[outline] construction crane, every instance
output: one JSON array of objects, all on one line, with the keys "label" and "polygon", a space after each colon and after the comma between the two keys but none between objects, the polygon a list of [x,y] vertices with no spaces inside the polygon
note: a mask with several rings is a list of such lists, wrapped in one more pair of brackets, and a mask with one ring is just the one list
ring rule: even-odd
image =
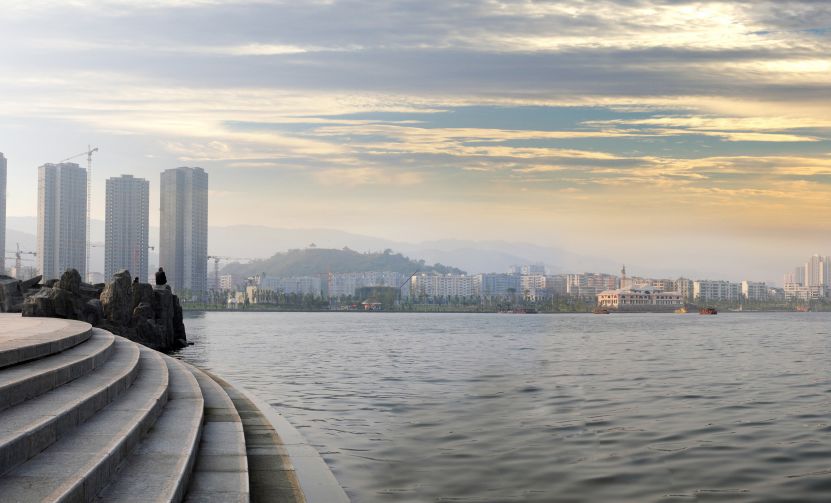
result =
[{"label": "construction crane", "polygon": [[236,260],[234,261],[244,260],[249,261],[253,259],[245,258],[236,258],[220,256],[208,256],[207,258],[214,261],[214,271],[215,275],[214,282],[214,286],[215,290],[219,290],[220,283],[219,276],[219,265],[220,261],[225,260]]},{"label": "construction crane", "polygon": [[86,211],[86,272],[90,273],[90,264],[91,232],[90,228],[91,214],[92,186],[92,155],[99,151],[98,147],[93,148],[88,145],[87,151],[71,156],[59,162],[63,163],[77,158],[83,156],[87,156],[87,188]]},{"label": "construction crane", "polygon": [[16,274],[20,274],[22,267],[22,255],[28,255],[37,256],[37,252],[27,251],[21,251],[20,246],[17,242],[15,251],[7,251],[7,253],[14,253]]}]

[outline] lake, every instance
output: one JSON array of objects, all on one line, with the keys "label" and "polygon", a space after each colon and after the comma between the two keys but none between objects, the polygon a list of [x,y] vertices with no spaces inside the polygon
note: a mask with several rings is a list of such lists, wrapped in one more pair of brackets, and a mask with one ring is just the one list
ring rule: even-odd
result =
[{"label": "lake", "polygon": [[187,336],[195,344],[179,352],[183,359],[228,377],[249,388],[279,411],[315,445],[354,502],[542,502],[829,501],[831,480],[831,313],[728,313],[715,316],[660,314],[566,315],[328,313],[210,313],[186,315]]}]

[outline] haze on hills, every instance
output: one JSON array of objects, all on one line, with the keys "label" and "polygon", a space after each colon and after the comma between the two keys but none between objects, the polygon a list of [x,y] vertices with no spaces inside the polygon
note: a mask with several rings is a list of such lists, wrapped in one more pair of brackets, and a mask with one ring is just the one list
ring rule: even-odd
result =
[{"label": "haze on hills", "polygon": [[[266,259],[277,253],[293,249],[303,249],[314,243],[319,248],[341,249],[345,247],[361,252],[381,252],[388,249],[416,260],[423,260],[428,264],[440,263],[472,273],[485,272],[506,272],[511,265],[543,263],[550,273],[604,272],[617,274],[622,264],[614,259],[615,249],[604,250],[609,256],[581,254],[569,249],[513,241],[448,239],[420,242],[404,242],[325,228],[280,228],[256,225],[209,226],[209,254],[229,258],[221,262],[221,267],[233,261],[247,262],[253,259]],[[795,264],[766,257],[747,257],[747,268],[736,267],[727,272],[723,271],[723,264],[708,257],[703,249],[700,263],[680,262],[676,265],[631,262],[626,264],[631,274],[655,277],[679,277],[726,279],[733,280],[756,279],[775,284],[781,283],[781,275],[772,273],[762,277],[755,277],[747,271],[757,269],[787,272]],[[16,242],[25,250],[34,250],[36,246],[36,218],[29,216],[9,216],[7,226],[7,250],[13,250]],[[92,271],[103,271],[104,246],[92,247]],[[104,221],[94,219],[91,226],[92,242],[101,244],[104,240]],[[150,245],[158,245],[158,227],[150,227]],[[149,252],[149,265],[154,268],[158,263],[158,250]],[[690,245],[679,242],[664,244],[668,253],[677,248]],[[24,256],[24,264],[32,265],[34,261],[31,256]],[[214,271],[211,264],[209,274]]]},{"label": "haze on hills", "polygon": [[360,253],[349,248],[339,249],[315,248],[295,249],[276,254],[268,259],[254,261],[246,264],[232,263],[223,268],[222,273],[233,274],[237,279],[264,273],[269,276],[280,277],[303,276],[316,276],[326,273],[368,272],[372,271],[395,272],[408,275],[418,272],[445,274],[461,274],[465,272],[457,268],[436,264],[431,265],[421,261],[413,260],[389,249],[379,253]]}]

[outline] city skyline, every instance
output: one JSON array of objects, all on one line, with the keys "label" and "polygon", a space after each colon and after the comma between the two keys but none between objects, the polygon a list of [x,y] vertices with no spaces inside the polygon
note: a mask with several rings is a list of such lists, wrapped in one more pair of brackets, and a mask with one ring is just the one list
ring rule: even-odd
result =
[{"label": "city skyline", "polygon": [[[418,6],[394,2],[381,6],[364,2],[287,3],[182,1],[174,4],[120,1],[7,5],[4,13],[6,41],[0,52],[15,69],[15,76],[0,80],[0,146],[10,160],[9,215],[35,215],[35,166],[77,152],[78,145],[99,144],[93,192],[93,218],[103,219],[104,179],[126,172],[151,180],[151,200],[159,198],[155,174],[171,166],[199,164],[212,173],[211,226],[245,223],[291,228],[331,228],[408,243],[451,238],[526,242],[666,268],[679,263],[707,263],[711,274],[727,275],[742,266],[751,277],[780,278],[781,266],[828,245],[831,228],[817,216],[831,209],[827,193],[831,162],[828,12],[818,2],[634,2],[622,1],[537,3],[445,2]],[[358,25],[339,26],[343,18],[355,19]],[[79,19],[79,25],[66,26],[66,18]]]}]

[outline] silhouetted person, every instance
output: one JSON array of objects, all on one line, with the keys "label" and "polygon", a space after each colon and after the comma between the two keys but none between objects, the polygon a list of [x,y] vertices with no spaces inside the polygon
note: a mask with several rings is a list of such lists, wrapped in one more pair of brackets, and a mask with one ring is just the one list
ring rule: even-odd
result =
[{"label": "silhouetted person", "polygon": [[139,284],[139,277],[135,277],[133,283],[135,285]]},{"label": "silhouetted person", "polygon": [[165,285],[167,282],[166,274],[161,266],[158,271],[155,274],[155,279],[156,285]]}]

